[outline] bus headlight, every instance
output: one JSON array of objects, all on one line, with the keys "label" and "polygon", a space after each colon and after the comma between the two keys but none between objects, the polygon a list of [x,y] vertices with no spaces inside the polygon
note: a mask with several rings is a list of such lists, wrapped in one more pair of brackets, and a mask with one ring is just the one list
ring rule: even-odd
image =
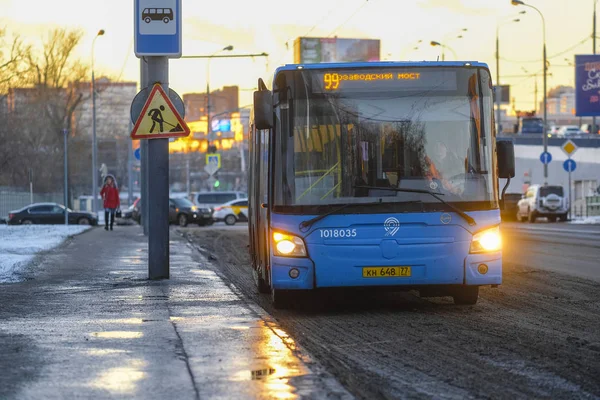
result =
[{"label": "bus headlight", "polygon": [[274,252],[276,256],[291,257],[306,257],[307,254],[305,245],[303,240],[299,237],[278,232],[274,232],[273,237],[275,244]]},{"label": "bus headlight", "polygon": [[470,253],[480,253],[498,251],[501,249],[501,239],[499,226],[493,228],[482,231],[474,235],[472,241],[470,249]]}]

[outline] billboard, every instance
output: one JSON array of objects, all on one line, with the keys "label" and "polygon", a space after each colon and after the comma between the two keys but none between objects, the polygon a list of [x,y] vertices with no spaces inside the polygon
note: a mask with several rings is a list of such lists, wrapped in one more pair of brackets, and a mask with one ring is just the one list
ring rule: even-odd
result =
[{"label": "billboard", "polygon": [[501,104],[509,104],[510,102],[510,86],[508,85],[496,85],[498,86],[494,86],[494,88],[496,99]]},{"label": "billboard", "polygon": [[575,112],[576,116],[600,116],[600,55],[575,55]]},{"label": "billboard", "polygon": [[316,38],[298,37],[294,42],[294,63],[311,63],[376,61],[380,61],[380,40],[376,39],[359,39],[337,38]]}]

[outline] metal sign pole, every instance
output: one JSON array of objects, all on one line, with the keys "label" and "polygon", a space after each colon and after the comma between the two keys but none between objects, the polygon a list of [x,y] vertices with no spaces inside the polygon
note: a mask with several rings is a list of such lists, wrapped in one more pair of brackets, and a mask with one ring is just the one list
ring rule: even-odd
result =
[{"label": "metal sign pole", "polygon": [[[148,220],[149,242],[149,279],[169,279],[169,164],[169,138],[164,138],[148,140],[148,160],[152,161],[147,163],[148,175],[152,177],[147,183],[148,195],[144,200],[148,206],[149,216]],[[166,93],[168,93],[168,73],[169,69],[168,56],[152,56],[147,58],[147,78],[149,83],[161,83]]]},{"label": "metal sign pole", "polygon": [[[571,178],[571,173],[572,169],[571,165],[569,165],[568,172],[568,176],[569,196],[569,206],[568,210],[569,214],[569,220],[573,219],[572,218],[572,197]],[[571,159],[569,156],[569,160]]]},{"label": "metal sign pole", "polygon": [[[141,191],[140,195],[141,199],[141,222],[143,229],[143,234],[148,237],[148,199],[147,184],[148,180],[147,169],[148,152],[147,141],[140,141],[141,167],[140,171],[141,187]],[[140,58],[140,82],[141,90],[148,86],[147,73],[147,64],[145,58]]]},{"label": "metal sign pole", "polygon": [[[128,139],[128,162],[127,166],[128,176],[128,203],[130,206],[133,202],[133,148],[132,141]],[[132,132],[133,125],[131,121],[129,123],[129,132]]]},{"label": "metal sign pole", "polygon": [[68,136],[68,130],[63,128],[64,146],[64,197],[65,215],[65,219],[64,221],[65,225],[68,225],[68,146],[67,142]]},{"label": "metal sign pole", "polygon": [[33,169],[31,168],[29,168],[29,177],[30,195],[30,204],[33,204]]}]

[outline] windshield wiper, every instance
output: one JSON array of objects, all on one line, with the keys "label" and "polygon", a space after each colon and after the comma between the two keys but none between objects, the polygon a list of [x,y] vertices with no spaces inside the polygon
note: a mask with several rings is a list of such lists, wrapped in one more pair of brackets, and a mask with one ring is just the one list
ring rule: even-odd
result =
[{"label": "windshield wiper", "polygon": [[421,189],[397,188],[387,187],[365,186],[353,186],[354,189],[368,189],[387,190],[399,192],[416,193],[421,193],[430,195],[454,211],[472,226],[476,225],[476,221],[462,210],[439,197],[439,195],[443,195],[443,193],[432,192],[432,191]]},{"label": "windshield wiper", "polygon": [[[375,202],[370,202],[366,203],[348,203],[343,205],[328,212],[324,213],[305,221],[302,221],[299,226],[300,230],[304,232],[317,222],[323,219],[328,216],[339,212],[351,206],[366,206],[364,205],[370,206],[382,204],[387,204],[389,203]],[[423,203],[420,201],[411,201],[407,202],[402,202],[402,204],[419,203]]]}]

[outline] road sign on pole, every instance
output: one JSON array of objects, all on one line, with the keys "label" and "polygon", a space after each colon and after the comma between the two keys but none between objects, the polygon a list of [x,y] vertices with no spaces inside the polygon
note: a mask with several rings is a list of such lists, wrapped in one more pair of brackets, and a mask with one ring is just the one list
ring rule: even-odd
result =
[{"label": "road sign on pole", "polygon": [[541,153],[540,157],[540,161],[545,165],[549,164],[552,160],[552,154],[547,151],[545,151]]},{"label": "road sign on pole", "polygon": [[577,151],[578,147],[572,140],[568,140],[562,144],[561,147],[563,151],[569,158],[573,156],[576,151]]},{"label": "road sign on pole", "polygon": [[221,158],[220,154],[216,153],[207,153],[206,156],[206,163],[207,165],[211,164],[215,166],[217,169],[221,168]]},{"label": "road sign on pole", "polygon": [[136,160],[140,161],[141,159],[141,147],[139,147],[133,152],[134,154],[134,156]]},{"label": "road sign on pole", "polygon": [[207,172],[209,175],[210,176],[214,175],[217,171],[219,169],[218,166],[213,163],[209,163],[211,164],[206,164],[204,168],[205,172]]},{"label": "road sign on pole", "polygon": [[134,15],[134,36],[135,48],[134,52],[137,57],[152,56],[165,56],[171,58],[180,58],[182,54],[182,21],[181,0],[135,0]]},{"label": "road sign on pole", "polygon": [[576,168],[576,162],[570,158],[569,158],[563,163],[563,167],[568,173],[568,178],[569,200],[569,218],[573,217],[572,216],[571,214],[572,212],[572,193],[571,174]]},{"label": "road sign on pole", "polygon": [[575,160],[568,158],[570,159],[565,160],[565,161],[563,164],[563,166],[564,170],[570,173],[574,171],[575,171],[577,165],[576,164]]},{"label": "road sign on pole", "polygon": [[[135,124],[139,118],[145,105],[147,101],[152,88],[145,87],[137,93],[132,102],[130,108],[130,112],[131,122]],[[181,117],[185,119],[185,106],[183,101],[179,94],[173,90],[169,88],[169,98]]]},{"label": "road sign on pole", "polygon": [[159,83],[155,83],[153,88],[131,133],[131,139],[152,139],[178,137],[187,137],[190,133],[190,129],[178,113],[170,99]]}]

